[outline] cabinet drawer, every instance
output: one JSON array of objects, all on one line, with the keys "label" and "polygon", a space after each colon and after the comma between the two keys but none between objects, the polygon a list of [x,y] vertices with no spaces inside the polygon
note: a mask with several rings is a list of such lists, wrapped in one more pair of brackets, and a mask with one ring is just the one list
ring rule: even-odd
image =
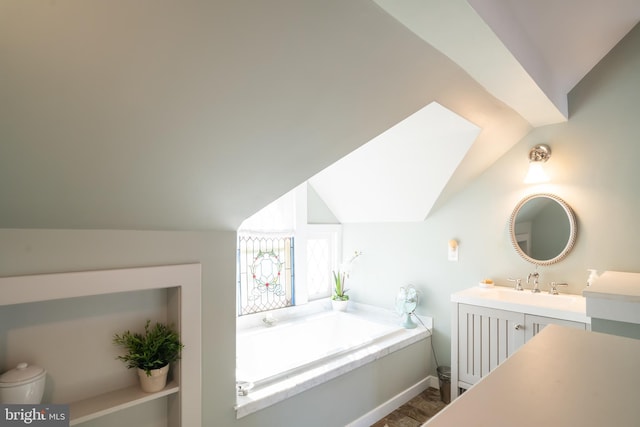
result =
[{"label": "cabinet drawer", "polygon": [[588,329],[585,323],[554,318],[532,315],[527,314],[525,317],[525,326],[524,330],[525,334],[525,342],[532,338],[546,326],[550,324],[554,324],[584,330]]}]

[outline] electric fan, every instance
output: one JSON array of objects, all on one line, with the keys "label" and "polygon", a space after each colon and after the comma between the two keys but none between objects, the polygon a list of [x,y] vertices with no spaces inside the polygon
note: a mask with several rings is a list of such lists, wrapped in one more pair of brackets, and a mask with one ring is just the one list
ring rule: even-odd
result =
[{"label": "electric fan", "polygon": [[395,305],[397,313],[403,316],[403,321],[402,326],[407,329],[412,329],[417,327],[416,323],[412,320],[411,315],[415,310],[418,302],[418,296],[417,292],[413,286],[409,285],[408,287],[401,287],[396,297],[396,301]]}]

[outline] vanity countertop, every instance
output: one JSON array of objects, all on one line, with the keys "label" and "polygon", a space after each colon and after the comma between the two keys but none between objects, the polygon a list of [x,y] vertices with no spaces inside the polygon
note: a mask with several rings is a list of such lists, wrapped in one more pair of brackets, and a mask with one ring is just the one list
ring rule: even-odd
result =
[{"label": "vanity countertop", "polygon": [[587,305],[587,311],[589,316],[597,318],[623,322],[640,324],[640,273],[619,272],[613,271],[606,271],[595,280],[591,286],[584,289],[582,294],[586,297]]},{"label": "vanity countertop", "polygon": [[567,294],[551,295],[546,292],[534,293],[529,290],[517,291],[510,287],[497,286],[492,288],[473,287],[450,295],[453,303],[461,303],[475,305],[504,310],[520,312],[535,315],[580,322],[591,324],[590,318],[586,315],[586,299],[580,295]]},{"label": "vanity countertop", "polygon": [[640,302],[640,273],[621,272],[611,271],[607,271],[597,278],[591,286],[584,289],[582,294],[586,297],[592,297],[601,298],[622,300],[630,302]]},{"label": "vanity countertop", "polygon": [[502,364],[426,423],[427,427],[451,426],[536,427],[543,426],[566,427],[572,426],[591,427],[613,426],[624,427],[636,427],[640,418],[640,407],[638,399],[640,340],[563,327],[550,324]]}]

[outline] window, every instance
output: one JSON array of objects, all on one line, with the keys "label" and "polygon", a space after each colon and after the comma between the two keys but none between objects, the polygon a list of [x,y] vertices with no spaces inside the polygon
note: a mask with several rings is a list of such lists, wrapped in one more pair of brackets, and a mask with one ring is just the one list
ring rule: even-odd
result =
[{"label": "window", "polygon": [[331,271],[335,269],[339,257],[341,225],[317,225],[307,224],[306,196],[306,182],[269,205],[243,222],[238,231],[237,262],[237,275],[238,315],[244,315],[297,305],[304,304],[309,301],[330,296],[332,279]]},{"label": "window", "polygon": [[294,240],[293,236],[278,236],[272,235],[258,236],[249,234],[238,236],[239,305],[239,314],[241,315],[287,307],[294,304],[293,269]]},{"label": "window", "polygon": [[332,270],[336,269],[336,264],[338,249],[339,226],[335,226],[309,225],[308,230],[306,244],[306,288],[309,300],[312,300],[330,296],[332,289]]}]

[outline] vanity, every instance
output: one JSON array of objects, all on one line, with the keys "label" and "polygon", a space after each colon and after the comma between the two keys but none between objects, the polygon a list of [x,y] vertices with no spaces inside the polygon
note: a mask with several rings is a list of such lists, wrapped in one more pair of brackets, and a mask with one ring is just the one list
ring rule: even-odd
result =
[{"label": "vanity", "polygon": [[[509,279],[514,281],[514,287],[503,286],[487,288],[475,287],[452,294],[451,368],[452,400],[475,384],[504,362],[521,347],[548,325],[553,324],[580,330],[591,330],[591,321],[586,312],[586,299],[580,295],[558,294],[557,289],[566,284],[553,282],[545,286],[544,292],[540,290],[537,270],[527,276],[527,282],[533,279],[524,290],[520,279]],[[547,266],[561,261],[568,255],[575,243],[577,235],[577,224],[574,212],[564,200],[553,194],[539,193],[524,197],[515,207],[509,219],[509,231],[511,243],[515,251],[526,261],[536,266]]]},{"label": "vanity", "polygon": [[563,294],[533,293],[529,290],[518,291],[513,288],[503,287],[486,288],[474,287],[452,294],[452,346],[451,363],[452,399],[476,383],[505,361],[523,345],[534,337],[546,326],[552,324],[583,330],[590,330],[590,319],[586,314],[586,301],[583,296]]}]

